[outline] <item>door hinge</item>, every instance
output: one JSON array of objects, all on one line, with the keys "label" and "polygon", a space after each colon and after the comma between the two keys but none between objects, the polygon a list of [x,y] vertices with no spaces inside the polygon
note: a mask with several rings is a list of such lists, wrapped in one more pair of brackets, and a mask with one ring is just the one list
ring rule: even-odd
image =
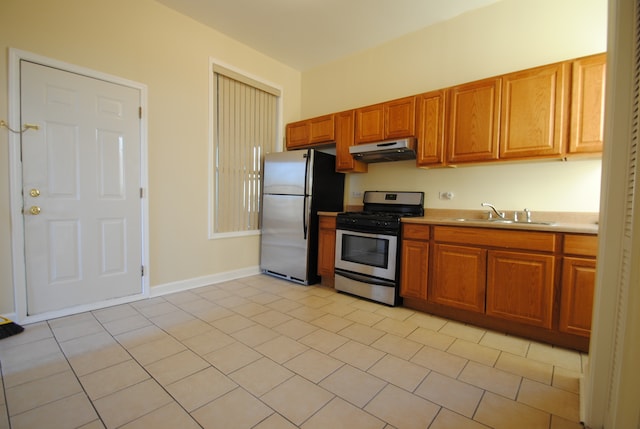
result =
[{"label": "door hinge", "polygon": [[140,105],[139,110],[139,119],[142,119],[142,108]]},{"label": "door hinge", "polygon": [[140,197],[141,199],[144,198],[144,190],[141,186],[140,191]]},{"label": "door hinge", "polygon": [[144,266],[141,266],[141,277],[144,277]]}]

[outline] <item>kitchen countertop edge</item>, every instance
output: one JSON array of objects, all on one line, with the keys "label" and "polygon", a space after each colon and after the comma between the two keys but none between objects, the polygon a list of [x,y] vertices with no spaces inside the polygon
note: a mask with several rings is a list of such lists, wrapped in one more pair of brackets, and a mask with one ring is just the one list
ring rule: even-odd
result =
[{"label": "kitchen countertop edge", "polygon": [[571,223],[557,222],[551,225],[535,224],[529,224],[525,222],[505,223],[489,223],[480,219],[477,221],[471,220],[459,221],[454,219],[428,216],[423,217],[412,217],[402,218],[402,223],[425,224],[429,224],[446,226],[467,227],[475,227],[497,229],[505,229],[535,231],[558,232],[589,234],[598,234],[598,224]]},{"label": "kitchen countertop edge", "polygon": [[[422,217],[405,217],[400,220],[404,223],[450,226],[461,227],[468,227],[515,230],[558,232],[584,234],[592,234],[597,235],[599,231],[598,223],[555,222],[551,225],[535,224],[529,224],[525,222],[507,223],[489,223],[481,219],[475,220],[467,218],[463,221],[456,220],[456,216],[427,215]],[[339,212],[318,211],[318,215],[335,217]]]}]

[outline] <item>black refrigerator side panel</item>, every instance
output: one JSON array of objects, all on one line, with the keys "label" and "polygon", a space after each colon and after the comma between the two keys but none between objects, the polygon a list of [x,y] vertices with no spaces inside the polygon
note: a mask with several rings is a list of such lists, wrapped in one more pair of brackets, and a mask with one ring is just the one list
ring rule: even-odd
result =
[{"label": "black refrigerator side panel", "polygon": [[318,244],[318,237],[319,219],[317,213],[319,211],[339,212],[343,211],[344,197],[344,187],[345,175],[335,171],[335,156],[325,153],[316,151],[313,155],[314,165],[312,173],[313,177],[312,197],[311,200],[312,208],[309,223],[309,233],[308,238],[309,242],[308,255],[309,276],[314,278],[315,283],[321,279],[317,274]]},{"label": "black refrigerator side panel", "polygon": [[345,174],[335,172],[335,156],[330,154],[315,151],[314,158],[313,178],[312,201],[312,208],[314,211],[325,211],[338,212],[343,211]]}]

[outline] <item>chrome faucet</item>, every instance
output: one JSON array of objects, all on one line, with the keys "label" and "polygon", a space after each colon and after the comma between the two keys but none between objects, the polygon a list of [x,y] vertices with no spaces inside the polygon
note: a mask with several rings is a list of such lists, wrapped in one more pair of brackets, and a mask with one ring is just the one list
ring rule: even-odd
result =
[{"label": "chrome faucet", "polygon": [[[481,203],[481,206],[485,207],[489,207],[494,211],[499,218],[504,219],[505,219],[506,213],[504,212],[499,212],[495,207],[495,206],[489,203]],[[491,216],[491,211],[490,214]]]}]

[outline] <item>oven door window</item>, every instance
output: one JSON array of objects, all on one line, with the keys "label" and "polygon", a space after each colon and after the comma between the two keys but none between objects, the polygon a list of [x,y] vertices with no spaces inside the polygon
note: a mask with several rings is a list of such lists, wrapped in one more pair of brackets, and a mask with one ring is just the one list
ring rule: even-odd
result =
[{"label": "oven door window", "polygon": [[355,235],[344,234],[342,244],[342,259],[345,261],[384,269],[388,268],[389,258],[389,238],[366,237]]},{"label": "oven door window", "polygon": [[397,237],[392,235],[357,232],[337,229],[336,234],[336,251],[335,268],[339,270],[347,270],[358,274],[386,279],[392,281],[396,281]]}]

